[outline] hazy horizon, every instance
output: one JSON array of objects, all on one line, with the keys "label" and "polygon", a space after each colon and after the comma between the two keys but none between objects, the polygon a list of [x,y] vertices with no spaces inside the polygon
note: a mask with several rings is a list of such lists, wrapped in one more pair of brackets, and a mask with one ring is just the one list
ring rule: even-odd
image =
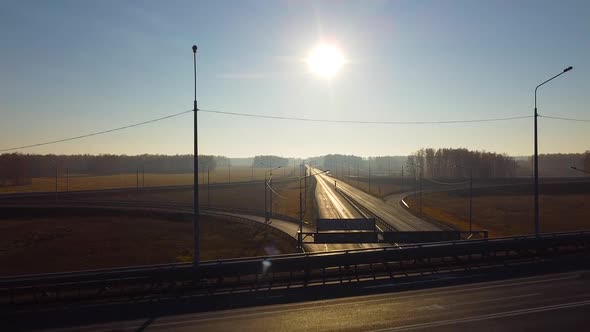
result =
[{"label": "hazy horizon", "polygon": [[[339,155],[360,157],[364,159],[380,157],[390,157],[395,158],[408,157],[408,155],[389,155],[385,154],[381,155],[362,155],[356,154],[334,153],[330,153],[326,154],[309,156],[291,156],[269,155],[289,159],[299,159],[304,160],[323,157],[327,155]],[[43,155],[41,156],[52,155],[63,156],[86,155],[92,156],[109,155],[130,156],[132,157],[146,155],[160,155],[165,156],[188,155],[193,155],[192,153],[180,154],[161,154],[163,153],[155,154],[115,154],[111,153],[85,154],[58,154],[54,153],[38,154],[28,153],[18,151],[20,152],[10,152],[0,153],[0,155],[13,153],[37,155]],[[222,157],[232,159],[251,159],[262,155],[244,156],[230,156],[218,154],[203,154],[199,153],[199,155],[207,156]],[[567,154],[578,154],[583,155],[590,150],[585,150],[587,151],[566,153],[561,152],[553,153],[541,153],[540,156],[546,155]],[[507,156],[517,159],[528,158],[532,157],[534,155],[511,155],[507,154]],[[486,151],[480,150],[480,152],[488,152],[502,154],[502,152],[496,151]],[[428,147],[436,150],[438,148]],[[453,147],[444,147],[453,149]],[[469,150],[473,152],[477,150]]]}]

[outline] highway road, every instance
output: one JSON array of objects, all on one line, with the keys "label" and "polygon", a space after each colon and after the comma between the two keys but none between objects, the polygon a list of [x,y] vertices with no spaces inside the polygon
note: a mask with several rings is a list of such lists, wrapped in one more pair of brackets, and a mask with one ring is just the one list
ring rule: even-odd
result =
[{"label": "highway road", "polygon": [[383,294],[262,306],[211,312],[149,318],[55,330],[60,331],[259,331],[472,331],[484,332],[489,331],[587,331],[590,323],[590,275],[585,271],[531,277],[393,293],[387,293],[388,283],[364,287],[382,287]]},{"label": "highway road", "polygon": [[[316,183],[315,196],[318,208],[318,212],[319,218],[334,219],[348,219],[363,218],[364,216],[358,211],[341,195],[336,190],[332,178],[322,174],[320,175],[315,175]],[[358,244],[352,243],[350,244],[306,244],[306,250],[319,251],[325,251],[351,249],[380,247],[384,244]],[[316,169],[312,169],[312,174],[316,174],[322,171]]]},{"label": "highway road", "polygon": [[[398,204],[389,204],[381,199],[377,198],[362,191],[342,181],[337,181],[338,189],[351,197],[356,201],[359,202],[366,208],[386,222],[398,231],[426,231],[449,230],[441,225],[431,223],[421,219],[413,215],[404,209]],[[315,176],[333,184],[335,179],[325,174]]]},{"label": "highway road", "polygon": [[[316,186],[315,195],[318,208],[318,213],[320,218],[333,219],[347,219],[364,218],[343,196],[336,192],[334,182],[331,178],[323,174],[313,176],[316,178]],[[315,173],[318,170],[311,170]]]}]

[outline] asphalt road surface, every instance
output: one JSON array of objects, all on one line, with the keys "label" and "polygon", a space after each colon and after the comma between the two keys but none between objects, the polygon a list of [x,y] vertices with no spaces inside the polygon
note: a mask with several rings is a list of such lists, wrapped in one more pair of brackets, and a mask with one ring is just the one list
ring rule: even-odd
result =
[{"label": "asphalt road surface", "polygon": [[[347,219],[364,218],[343,196],[336,192],[333,179],[324,174],[315,175],[316,183],[316,188],[315,195],[318,208],[318,213],[320,218],[333,219]],[[314,173],[318,170],[312,170]]]},{"label": "asphalt road surface", "polygon": [[[185,315],[161,317],[63,329],[58,331],[254,331],[476,331],[480,332],[491,331],[588,331],[590,321],[590,276],[581,272],[575,272],[437,288],[422,290],[286,304],[282,304]],[[385,291],[388,284],[371,287],[383,287]]]},{"label": "asphalt road surface", "polygon": [[[363,218],[364,216],[360,213],[341,195],[336,191],[333,179],[324,174],[315,175],[316,183],[315,197],[317,202],[319,218],[334,219],[350,219]],[[305,247],[306,250],[317,251],[326,251],[352,249],[381,247],[385,244],[371,243],[366,244],[358,243],[350,243],[346,244],[307,244]],[[316,169],[312,169],[312,174],[316,174],[322,171]]]},{"label": "asphalt road surface", "polygon": [[337,181],[338,189],[351,197],[373,213],[389,224],[398,231],[425,231],[448,230],[443,226],[432,223],[421,219],[413,215],[404,209],[398,204],[388,203],[380,199],[370,195],[342,181],[337,180],[327,175],[323,174],[317,176],[325,179],[333,184],[335,180]]}]

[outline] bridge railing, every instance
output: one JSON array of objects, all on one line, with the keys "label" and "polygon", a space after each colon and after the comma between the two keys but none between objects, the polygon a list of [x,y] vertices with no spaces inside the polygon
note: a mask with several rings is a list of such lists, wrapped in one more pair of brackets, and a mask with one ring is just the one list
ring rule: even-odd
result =
[{"label": "bridge railing", "polygon": [[544,261],[553,257],[566,257],[583,254],[585,258],[578,258],[580,263],[586,262],[590,245],[590,232],[571,232],[518,237],[431,243],[369,249],[346,250],[340,251],[220,260],[203,262],[196,270],[190,263],[168,264],[99,270],[21,276],[0,278],[0,309],[5,306],[7,311],[34,306],[85,301],[104,300],[110,298],[135,298],[143,296],[176,296],[180,293],[214,294],[242,289],[248,291],[261,288],[300,286],[330,282],[340,282],[380,277],[394,277],[395,273],[406,274],[410,272],[428,273],[441,272],[441,267],[456,271],[457,267],[471,269],[503,262],[529,260],[533,262]]}]

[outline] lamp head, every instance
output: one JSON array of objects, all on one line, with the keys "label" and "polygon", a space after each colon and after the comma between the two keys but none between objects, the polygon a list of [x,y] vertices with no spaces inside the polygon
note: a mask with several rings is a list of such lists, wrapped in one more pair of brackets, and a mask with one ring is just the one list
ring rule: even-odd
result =
[{"label": "lamp head", "polygon": [[195,45],[192,46],[193,53],[196,53],[197,49],[197,46]]},{"label": "lamp head", "polygon": [[564,72],[564,73],[569,71],[573,69],[573,68],[574,67],[570,66],[566,68],[565,68],[563,72]]}]

